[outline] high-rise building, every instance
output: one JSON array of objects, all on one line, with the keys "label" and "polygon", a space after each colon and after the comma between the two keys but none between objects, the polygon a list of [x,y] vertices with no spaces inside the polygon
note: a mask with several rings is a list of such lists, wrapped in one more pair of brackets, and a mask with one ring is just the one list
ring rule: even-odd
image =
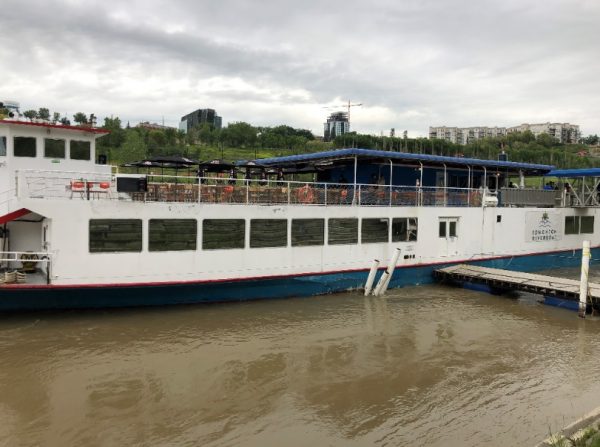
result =
[{"label": "high-rise building", "polygon": [[222,118],[218,115],[214,109],[199,109],[182,117],[179,125],[179,129],[187,133],[191,129],[200,124],[207,123],[217,129],[220,129],[222,126]]},{"label": "high-rise building", "polygon": [[350,126],[348,114],[347,112],[333,112],[328,118],[326,123],[324,123],[324,141],[329,141],[333,140],[336,136],[341,135],[350,131]]},{"label": "high-rise building", "polygon": [[429,128],[429,139],[442,139],[457,144],[464,145],[485,138],[501,137],[513,132],[518,132],[531,131],[536,137],[541,134],[545,133],[555,138],[559,143],[566,144],[577,143],[580,137],[579,126],[566,123],[552,123],[530,124],[525,123],[518,126],[508,127],[489,127],[483,126],[459,128],[442,126]]}]

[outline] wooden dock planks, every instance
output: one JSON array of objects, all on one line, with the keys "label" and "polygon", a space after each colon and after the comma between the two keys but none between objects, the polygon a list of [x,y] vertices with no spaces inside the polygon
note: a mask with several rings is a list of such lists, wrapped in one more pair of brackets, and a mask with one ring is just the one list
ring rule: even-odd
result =
[{"label": "wooden dock planks", "polygon": [[[579,291],[580,281],[576,280],[522,272],[491,268],[465,264],[460,264],[436,270],[433,275],[441,281],[460,282],[467,282],[484,284],[493,288],[517,290],[579,301]],[[588,283],[588,299],[600,299],[600,284]]]}]

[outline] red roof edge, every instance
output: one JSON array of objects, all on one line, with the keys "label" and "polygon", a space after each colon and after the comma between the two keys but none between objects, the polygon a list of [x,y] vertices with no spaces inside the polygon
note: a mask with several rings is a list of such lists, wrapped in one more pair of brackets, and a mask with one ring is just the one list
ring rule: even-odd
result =
[{"label": "red roof edge", "polygon": [[67,130],[71,130],[91,133],[98,134],[107,134],[111,132],[103,128],[84,127],[80,126],[60,125],[48,123],[40,123],[23,121],[9,120],[4,120],[0,120],[0,124],[6,123],[7,124],[13,124],[31,126],[60,129]]},{"label": "red roof edge", "polygon": [[31,211],[27,209],[23,208],[18,210],[17,210],[0,217],[0,224],[4,224],[11,221],[30,213]]}]

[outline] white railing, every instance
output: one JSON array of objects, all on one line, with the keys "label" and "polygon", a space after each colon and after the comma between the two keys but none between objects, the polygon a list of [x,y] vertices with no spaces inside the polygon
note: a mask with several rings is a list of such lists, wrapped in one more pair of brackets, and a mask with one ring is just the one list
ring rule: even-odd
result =
[{"label": "white railing", "polygon": [[51,271],[52,253],[48,252],[14,251],[0,251],[0,265],[2,268],[0,271],[0,284],[27,283],[34,283],[38,284],[43,283],[50,284]]},{"label": "white railing", "polygon": [[0,252],[0,263],[9,262],[25,262],[29,261],[38,263],[50,263],[52,255],[50,252],[42,252],[20,251],[7,251],[3,252]]},{"label": "white railing", "polygon": [[[140,175],[146,179],[147,190],[143,192],[118,192],[116,184],[117,175],[61,171],[19,171],[18,193],[24,197],[81,200],[124,200],[150,202],[182,202],[273,205],[282,204],[361,206],[438,206],[459,207],[500,206],[541,206],[541,202],[531,199],[533,193],[529,190],[511,189],[502,189],[497,196],[497,203],[488,198],[496,195],[480,189],[419,186],[395,186],[376,184],[363,184],[243,179],[208,177],[199,178],[190,176]],[[552,195],[539,189],[536,194],[544,194],[544,200]],[[544,201],[543,205],[549,206],[550,202]]]},{"label": "white railing", "polygon": [[18,179],[19,185],[18,192],[20,196],[31,198],[80,198],[87,199],[108,198],[114,189],[113,178],[110,174],[93,173],[70,171],[32,171],[27,170],[18,172]]}]

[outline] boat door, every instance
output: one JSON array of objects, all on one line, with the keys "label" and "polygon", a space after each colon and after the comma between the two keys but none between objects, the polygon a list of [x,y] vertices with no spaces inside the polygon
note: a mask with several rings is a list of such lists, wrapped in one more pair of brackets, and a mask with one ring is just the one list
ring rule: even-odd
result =
[{"label": "boat door", "polygon": [[459,217],[439,217],[439,229],[440,251],[440,256],[454,256],[458,254],[458,246],[457,246]]}]

